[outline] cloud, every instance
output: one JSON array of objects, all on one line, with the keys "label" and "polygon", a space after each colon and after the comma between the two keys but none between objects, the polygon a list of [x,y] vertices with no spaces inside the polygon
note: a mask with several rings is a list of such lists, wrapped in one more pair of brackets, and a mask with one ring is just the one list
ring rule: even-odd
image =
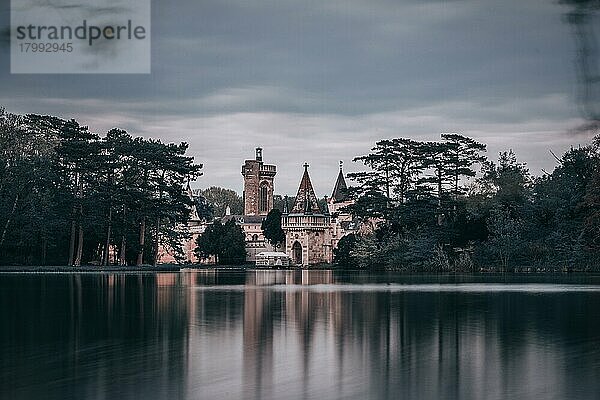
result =
[{"label": "cloud", "polygon": [[293,194],[300,178],[302,162],[309,162],[316,189],[320,195],[329,194],[341,158],[349,170],[358,167],[347,161],[366,152],[378,138],[407,136],[419,139],[436,139],[440,132],[454,131],[473,136],[488,144],[491,159],[496,152],[510,147],[536,171],[553,166],[548,148],[560,153],[574,143],[589,141],[589,136],[571,136],[564,134],[582,123],[576,105],[575,91],[574,46],[569,27],[561,21],[565,9],[556,3],[543,0],[488,2],[470,0],[452,1],[340,0],[321,2],[301,2],[294,0],[208,0],[204,1],[180,0],[175,8],[170,2],[153,2],[152,23],[153,62],[151,75],[52,76],[48,75],[17,76],[8,74],[7,50],[0,47],[0,103],[10,111],[45,113],[73,117],[101,132],[118,125],[134,134],[190,143],[192,153],[206,166],[200,186],[221,185],[241,190],[240,166],[244,158],[253,157],[255,146],[265,147],[265,159],[278,165],[277,191]]}]

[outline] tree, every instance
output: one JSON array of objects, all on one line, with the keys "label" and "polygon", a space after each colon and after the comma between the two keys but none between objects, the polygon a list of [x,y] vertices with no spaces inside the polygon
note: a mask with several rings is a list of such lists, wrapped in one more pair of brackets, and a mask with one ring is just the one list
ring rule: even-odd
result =
[{"label": "tree", "polygon": [[209,222],[213,220],[215,216],[213,207],[207,200],[204,196],[198,194],[194,196],[194,199],[197,212],[200,219],[205,222]]},{"label": "tree", "polygon": [[582,234],[588,248],[593,252],[600,253],[600,162],[597,162],[597,166],[589,183],[586,192],[583,203],[583,205],[587,210],[584,221],[583,231]]},{"label": "tree", "polygon": [[236,224],[233,219],[224,224],[224,236],[222,242],[221,240],[222,248],[219,257],[221,264],[231,265],[242,264],[246,261],[245,238],[242,228]]},{"label": "tree", "polygon": [[[61,238],[65,225],[65,213],[59,196],[64,193],[57,188],[58,176],[56,166],[56,147],[59,141],[58,133],[65,121],[54,117],[31,115],[21,116],[7,113],[0,108],[0,237],[0,262],[27,264],[35,263],[46,264],[47,260],[61,250],[56,244],[56,239]],[[59,258],[63,264],[66,257],[61,254]]]},{"label": "tree", "polygon": [[507,271],[513,264],[513,258],[517,255],[521,240],[521,235],[522,223],[520,220],[513,218],[507,210],[499,211],[493,213],[488,220],[487,225],[490,232],[490,238],[487,244],[491,252],[497,256],[503,271]]},{"label": "tree", "polygon": [[485,156],[479,153],[486,152],[486,145],[478,142],[470,138],[454,133],[450,134],[441,134],[442,140],[448,145],[447,150],[447,156],[448,166],[453,181],[452,192],[455,201],[459,195],[465,192],[460,186],[460,181],[461,177],[474,177],[476,173],[472,166],[485,162]]},{"label": "tree", "polygon": [[497,165],[491,161],[483,162],[482,171],[483,176],[478,181],[478,193],[482,195],[489,200],[491,208],[495,208],[508,211],[513,218],[523,214],[530,199],[531,191],[531,177],[525,163],[518,162],[514,152],[512,150],[499,153],[499,157]]},{"label": "tree", "polygon": [[598,175],[600,168],[600,158],[595,148],[591,145],[569,150],[558,160],[558,164],[552,173],[536,179],[533,186],[531,221],[528,231],[529,240],[544,251],[545,262],[565,266],[576,264],[588,264],[587,258],[592,258],[598,242]]},{"label": "tree", "polygon": [[203,196],[212,207],[213,211],[215,217],[221,217],[225,215],[226,209],[229,205],[232,215],[240,215],[244,213],[244,206],[242,197],[232,190],[214,186],[203,190],[199,190],[197,194]]},{"label": "tree", "polygon": [[222,246],[221,241],[224,235],[224,229],[220,220],[216,220],[211,224],[207,226],[205,230],[196,240],[196,247],[195,252],[199,259],[205,259],[214,256],[217,263],[219,262],[219,254],[220,256]]},{"label": "tree", "polygon": [[60,140],[57,150],[59,162],[58,166],[62,180],[62,185],[68,195],[68,202],[73,206],[70,217],[71,223],[68,259],[67,265],[78,266],[82,264],[85,222],[84,206],[89,203],[90,185],[94,184],[93,172],[96,167],[94,161],[98,155],[100,149],[97,145],[98,136],[90,132],[86,126],[80,126],[78,122],[73,119],[64,123],[59,132]]},{"label": "tree", "polygon": [[356,267],[358,265],[358,261],[352,253],[354,249],[357,242],[357,236],[354,234],[349,234],[344,236],[339,240],[337,248],[334,249],[334,261],[338,266],[350,268]]},{"label": "tree", "polygon": [[236,224],[234,220],[230,220],[223,225],[219,219],[210,225],[209,224],[204,233],[197,237],[195,253],[200,258],[207,258],[214,256],[217,264],[225,265],[238,264],[245,262],[246,255],[245,246],[245,238],[242,229]]},{"label": "tree", "polygon": [[282,228],[281,223],[282,212],[278,209],[275,208],[270,211],[265,219],[261,224],[261,228],[266,239],[268,239],[270,244],[277,248],[285,242],[285,234]]},{"label": "tree", "polygon": [[409,199],[414,198],[419,190],[417,183],[418,175],[422,172],[423,166],[421,154],[422,148],[422,143],[404,138],[378,141],[369,154],[355,158],[354,162],[361,161],[369,170],[347,174],[349,178],[359,184],[348,189],[348,194],[357,201],[348,210],[358,217],[369,218],[374,217],[388,219],[393,218],[394,210],[397,206],[406,203]]},{"label": "tree", "polygon": [[422,170],[420,154],[422,143],[406,138],[398,138],[378,141],[369,154],[354,158],[354,162],[360,161],[371,170],[348,174],[348,177],[359,184],[358,194],[378,192],[382,194],[388,199],[388,203],[394,201],[403,203],[416,182],[415,178]]},{"label": "tree", "polygon": [[[119,264],[136,263],[142,253],[141,262],[155,260],[159,240],[178,243],[184,234],[176,229],[177,223],[185,223],[189,217],[190,200],[185,191],[185,183],[199,175],[200,165],[195,165],[191,157],[185,156],[187,144],[165,144],[158,141],[132,137],[124,131],[113,128],[103,139],[74,120],[63,120],[57,117],[33,115],[18,116],[0,111],[0,263],[45,263],[76,265],[86,263],[107,264],[110,246],[118,247]],[[138,241],[139,246],[126,245]]]},{"label": "tree", "polygon": [[396,161],[396,156],[394,153],[394,144],[392,140],[382,140],[377,142],[369,154],[353,158],[354,162],[360,161],[371,169],[371,171],[349,174],[350,178],[369,188],[369,190],[381,190],[388,200],[391,198],[391,192],[393,184],[393,174],[392,169]]}]

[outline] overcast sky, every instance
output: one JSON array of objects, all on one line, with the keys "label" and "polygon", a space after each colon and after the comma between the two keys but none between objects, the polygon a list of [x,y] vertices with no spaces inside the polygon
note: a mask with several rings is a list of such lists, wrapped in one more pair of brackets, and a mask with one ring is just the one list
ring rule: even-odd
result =
[{"label": "overcast sky", "polygon": [[[198,188],[216,185],[242,191],[240,169],[244,159],[254,157],[254,147],[263,146],[265,162],[277,164],[276,193],[295,194],[303,171],[302,164],[308,161],[317,196],[331,193],[340,160],[344,160],[347,172],[358,168],[350,159],[367,152],[377,139],[395,137],[436,140],[441,132],[459,132],[488,144],[488,156],[495,160],[498,151],[512,148],[536,175],[543,168],[552,170],[554,161],[548,150],[559,153],[576,144],[587,142],[591,137],[567,133],[582,122],[576,102],[575,44],[570,27],[564,21],[565,7],[552,0],[437,1],[411,0],[180,0],[152,2],[152,73],[148,75],[11,75],[6,33],[0,45],[0,102],[9,112],[50,114],[75,119],[101,133],[117,125],[134,135],[189,142],[191,154],[204,165],[204,176],[195,184]],[[8,0],[1,0],[0,25],[4,32],[9,23]]]}]

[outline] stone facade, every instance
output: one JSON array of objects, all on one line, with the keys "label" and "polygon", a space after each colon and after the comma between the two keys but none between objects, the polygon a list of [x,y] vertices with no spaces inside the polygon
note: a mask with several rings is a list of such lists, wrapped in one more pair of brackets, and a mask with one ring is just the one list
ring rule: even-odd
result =
[{"label": "stone facade", "polygon": [[[246,242],[247,261],[255,262],[257,253],[275,251],[283,251],[291,258],[291,265],[306,267],[318,264],[331,263],[333,259],[333,251],[343,236],[357,232],[359,228],[358,224],[344,208],[352,203],[348,196],[341,163],[339,173],[331,197],[326,199],[326,207],[320,208],[308,171],[308,164],[304,165],[304,172],[292,209],[288,211],[287,202],[282,217],[282,227],[286,235],[286,240],[282,248],[273,248],[264,236],[261,228],[262,222],[273,206],[274,178],[276,174],[276,166],[262,163],[262,148],[257,148],[255,159],[245,161],[242,167],[242,173],[244,180],[244,215],[232,215],[228,212],[220,219],[224,223],[232,219],[243,229]],[[194,253],[197,237],[204,232],[208,223],[200,221],[195,207],[192,207],[189,224],[177,228],[192,234],[190,239],[182,242],[181,247],[185,255],[185,262],[190,263],[210,262],[212,260],[198,260]],[[167,249],[161,247],[159,254],[159,262],[164,263],[177,262]],[[188,186],[188,194],[192,196],[191,191]]]},{"label": "stone facade", "polygon": [[276,174],[276,167],[273,165],[264,164],[262,160],[262,149],[257,147],[255,160],[245,160],[241,173],[244,178],[244,190],[243,194],[244,202],[244,215],[257,215],[266,216],[273,207],[274,178]]},{"label": "stone facade", "polygon": [[246,243],[246,261],[252,262],[256,260],[256,255],[262,252],[275,250],[264,236],[261,228],[262,222],[273,207],[274,179],[276,172],[276,165],[268,165],[263,162],[262,152],[262,148],[256,148],[256,154],[255,159],[245,160],[241,170],[244,181],[244,190],[243,194],[244,206],[244,215],[227,215],[223,217],[223,223],[233,218],[244,232]]},{"label": "stone facade", "polygon": [[300,184],[294,205],[289,213],[285,210],[282,216],[282,227],[286,235],[285,252],[290,256],[292,265],[306,267],[312,265],[333,262],[333,252],[342,237],[357,231],[359,225],[344,208],[352,204],[352,200],[348,197],[347,188],[343,174],[341,161],[340,170],[331,197],[326,200],[325,210],[320,209],[308,172],[308,164],[304,166],[305,170]]},{"label": "stone facade", "polygon": [[297,215],[289,214],[282,216],[282,227],[286,234],[286,243],[285,252],[290,256],[293,265],[306,266],[332,262],[333,258],[331,243],[331,229],[329,216],[323,215]]},{"label": "stone facade", "polygon": [[293,265],[304,266],[332,262],[333,258],[331,243],[331,230],[330,217],[327,212],[320,209],[312,185],[308,171],[308,164],[305,163],[303,176],[291,212],[282,214],[282,227],[286,235],[285,252],[290,256]]}]

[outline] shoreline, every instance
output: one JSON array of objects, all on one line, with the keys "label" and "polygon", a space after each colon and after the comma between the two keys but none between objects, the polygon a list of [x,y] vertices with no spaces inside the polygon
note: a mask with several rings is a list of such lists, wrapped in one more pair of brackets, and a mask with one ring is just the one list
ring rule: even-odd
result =
[{"label": "shoreline", "polygon": [[124,267],[118,266],[108,266],[104,267],[92,266],[80,266],[76,267],[68,266],[0,266],[0,273],[73,273],[71,272],[80,273],[118,272],[179,272],[182,267],[175,265],[162,265],[157,267],[147,266],[128,266]]},{"label": "shoreline", "polygon": [[341,268],[331,265],[308,268],[258,268],[254,265],[202,265],[188,265],[166,264],[154,267],[150,266],[80,266],[76,267],[68,266],[0,266],[0,274],[5,273],[151,273],[174,272],[205,271],[235,272],[250,271],[331,271],[343,273],[391,273],[401,275],[476,275],[484,276],[501,275],[527,275],[531,276],[572,275],[598,275],[600,271],[580,269],[568,271],[557,268],[549,268],[545,270],[530,270],[520,269],[504,272],[491,269],[476,271],[429,271],[375,270],[348,268]]}]

